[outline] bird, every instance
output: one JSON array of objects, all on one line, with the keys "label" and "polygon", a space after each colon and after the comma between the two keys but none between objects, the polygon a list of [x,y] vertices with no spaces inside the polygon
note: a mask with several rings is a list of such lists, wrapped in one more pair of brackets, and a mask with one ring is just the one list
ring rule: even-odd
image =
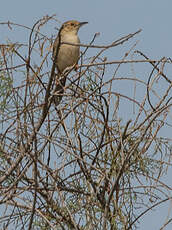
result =
[{"label": "bird", "polygon": [[63,44],[64,42],[68,43],[79,44],[80,42],[79,35],[78,37],[78,32],[81,27],[82,26],[88,23],[89,22],[80,22],[75,20],[71,20],[62,24],[62,25],[54,42],[53,47],[53,62],[55,63],[55,67],[57,71],[55,78],[56,85],[54,93],[53,99],[55,106],[59,105],[60,102],[62,98],[64,92],[64,88],[66,81],[66,77],[63,73],[68,67],[72,67],[76,65],[77,65],[79,59],[80,53],[80,47],[78,46],[71,45],[67,44]]}]

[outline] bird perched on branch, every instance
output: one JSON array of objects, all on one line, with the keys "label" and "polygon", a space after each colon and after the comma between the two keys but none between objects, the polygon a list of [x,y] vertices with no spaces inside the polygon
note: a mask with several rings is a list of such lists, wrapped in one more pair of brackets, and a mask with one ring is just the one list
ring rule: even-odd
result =
[{"label": "bird perched on branch", "polygon": [[60,103],[61,100],[63,95],[66,78],[67,77],[62,74],[67,67],[71,67],[78,63],[80,50],[79,46],[70,45],[68,44],[64,44],[65,42],[68,43],[78,44],[80,41],[78,36],[78,32],[81,26],[86,24],[89,22],[80,22],[73,20],[66,22],[62,25],[56,38],[53,47],[53,61],[54,61],[57,72],[58,72],[56,78],[56,86],[55,91],[54,102],[56,106]]}]

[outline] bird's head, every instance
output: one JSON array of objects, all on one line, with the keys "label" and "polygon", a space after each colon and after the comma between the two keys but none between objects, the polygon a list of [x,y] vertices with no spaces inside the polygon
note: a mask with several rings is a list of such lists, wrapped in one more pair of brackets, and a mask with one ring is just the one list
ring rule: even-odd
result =
[{"label": "bird's head", "polygon": [[70,33],[77,34],[79,29],[80,29],[81,26],[86,24],[89,22],[80,22],[73,20],[69,20],[71,21],[68,21],[64,23],[63,24],[61,28],[61,33]]}]

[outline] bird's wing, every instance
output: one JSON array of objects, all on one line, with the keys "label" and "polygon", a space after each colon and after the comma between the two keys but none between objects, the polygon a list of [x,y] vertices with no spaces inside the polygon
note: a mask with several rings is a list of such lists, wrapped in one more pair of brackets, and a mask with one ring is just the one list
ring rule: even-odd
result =
[{"label": "bird's wing", "polygon": [[53,47],[53,52],[52,56],[53,54],[53,60],[55,58],[57,50],[57,48],[59,45],[59,36],[57,36],[54,42]]}]

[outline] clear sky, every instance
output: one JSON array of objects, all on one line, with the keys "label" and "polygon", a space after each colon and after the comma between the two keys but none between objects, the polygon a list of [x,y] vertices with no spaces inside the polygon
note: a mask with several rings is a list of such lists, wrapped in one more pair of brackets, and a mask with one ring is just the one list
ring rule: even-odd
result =
[{"label": "clear sky", "polygon": [[[96,32],[100,32],[100,36],[96,39],[96,44],[107,44],[123,35],[136,31],[141,28],[143,31],[137,38],[139,41],[139,49],[142,50],[152,58],[158,59],[164,56],[168,57],[172,57],[172,28],[171,24],[172,18],[172,0],[116,0],[55,0],[6,0],[1,1],[0,18],[0,22],[9,21],[26,25],[31,27],[37,20],[46,15],[51,15],[56,14],[57,19],[62,23],[67,20],[74,19],[81,21],[88,21],[89,23],[80,33],[81,42],[88,43]],[[141,219],[140,230],[158,230],[164,222],[169,210],[170,203],[166,204],[167,205],[158,206],[158,209],[152,213],[147,215]],[[5,43],[8,37],[9,36],[1,32],[2,26],[0,28],[1,33],[0,38],[0,43]],[[15,33],[14,31],[14,39],[19,41],[24,39],[25,34]],[[110,58],[116,60],[123,54],[114,53]],[[165,228],[165,230],[172,230],[172,224]],[[47,32],[51,35],[51,30]],[[56,27],[60,27],[59,23]]]},{"label": "clear sky", "polygon": [[152,51],[152,56],[170,56],[172,52],[172,48],[171,43],[172,39],[171,18],[172,0],[143,0],[145,1],[132,0],[128,1],[124,0],[93,0],[95,1],[89,0],[85,1],[81,0],[62,0],[64,1],[56,0],[32,0],[28,1],[18,0],[13,1],[9,0],[1,2],[1,12],[0,20],[4,21],[8,20],[26,24],[32,26],[34,22],[42,16],[56,14],[58,19],[63,22],[72,18],[89,22],[89,26],[87,26],[87,32],[82,31],[81,37],[87,39],[81,39],[85,41],[95,32],[101,32],[100,40],[105,41],[109,41],[121,35],[119,34],[126,34],[129,32],[135,31],[140,28],[144,29],[142,31],[140,46],[144,48],[146,52]]}]

